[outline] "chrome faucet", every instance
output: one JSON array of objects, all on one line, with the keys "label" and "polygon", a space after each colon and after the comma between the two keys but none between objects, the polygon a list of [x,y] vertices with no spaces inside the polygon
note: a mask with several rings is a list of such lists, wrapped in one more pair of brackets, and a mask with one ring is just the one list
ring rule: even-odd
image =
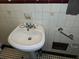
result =
[{"label": "chrome faucet", "polygon": [[35,28],[36,28],[34,24],[28,23],[26,23],[26,27],[28,32],[30,30],[28,29]]}]

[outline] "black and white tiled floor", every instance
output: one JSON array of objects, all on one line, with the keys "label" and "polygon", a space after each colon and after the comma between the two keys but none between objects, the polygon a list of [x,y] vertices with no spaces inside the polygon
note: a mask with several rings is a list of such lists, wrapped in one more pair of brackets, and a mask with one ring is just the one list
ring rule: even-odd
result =
[{"label": "black and white tiled floor", "polygon": [[[22,52],[18,50],[9,48],[4,48],[6,49],[2,49],[4,50],[0,52],[0,59],[29,59],[29,53]],[[71,58],[59,56],[46,54],[43,53],[42,56],[38,56],[40,55],[36,56],[39,57],[36,59],[73,59],[75,58]]]}]

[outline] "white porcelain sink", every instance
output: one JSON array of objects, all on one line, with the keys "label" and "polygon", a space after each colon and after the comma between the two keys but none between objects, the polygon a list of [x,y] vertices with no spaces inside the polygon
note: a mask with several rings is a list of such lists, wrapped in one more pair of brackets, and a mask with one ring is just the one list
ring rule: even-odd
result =
[{"label": "white porcelain sink", "polygon": [[33,28],[29,29],[29,30],[28,32],[26,27],[22,28],[23,23],[22,25],[21,23],[21,25],[17,26],[12,32],[9,36],[8,40],[9,44],[13,46],[13,47],[23,51],[35,51],[41,48],[42,48],[43,44],[44,46],[45,40],[45,33],[43,27],[40,25],[36,25],[35,23],[35,27],[37,28]]}]

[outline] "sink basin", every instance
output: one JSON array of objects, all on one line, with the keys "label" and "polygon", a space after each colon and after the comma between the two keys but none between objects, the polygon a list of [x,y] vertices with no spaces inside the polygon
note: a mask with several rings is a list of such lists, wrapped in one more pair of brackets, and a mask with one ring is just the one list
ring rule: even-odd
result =
[{"label": "sink basin", "polygon": [[24,28],[20,27],[25,24],[22,24],[18,26],[10,33],[8,40],[9,44],[15,48],[16,48],[23,51],[29,51],[27,52],[39,50],[41,47],[42,49],[43,44],[44,46],[45,40],[45,33],[43,27],[40,25],[36,25],[35,23],[35,27],[37,28],[33,28],[29,29],[29,32],[26,27],[22,27]]}]

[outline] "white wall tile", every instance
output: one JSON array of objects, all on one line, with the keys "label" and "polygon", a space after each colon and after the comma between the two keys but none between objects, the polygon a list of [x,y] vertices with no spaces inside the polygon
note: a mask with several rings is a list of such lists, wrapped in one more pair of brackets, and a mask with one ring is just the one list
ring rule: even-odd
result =
[{"label": "white wall tile", "polygon": [[[32,19],[30,20],[34,23],[41,24],[43,26],[44,26],[46,34],[46,42],[44,48],[46,49],[47,47],[50,51],[51,49],[53,40],[54,41],[63,42],[67,43],[68,42],[73,43],[71,42],[76,43],[78,43],[79,41],[79,24],[78,26],[79,20],[79,15],[75,16],[70,15],[66,15],[67,4],[0,4],[0,29],[1,27],[0,32],[0,41],[4,43],[7,43],[7,39],[9,35],[10,32],[18,25],[27,21],[27,19],[25,19],[24,14],[25,13],[26,15],[30,15]],[[61,26],[64,30],[63,31],[67,34],[68,34],[72,33],[74,36],[74,41],[72,41],[68,38],[64,36],[58,32],[58,28],[60,28]],[[4,32],[6,33],[3,33]]]}]

